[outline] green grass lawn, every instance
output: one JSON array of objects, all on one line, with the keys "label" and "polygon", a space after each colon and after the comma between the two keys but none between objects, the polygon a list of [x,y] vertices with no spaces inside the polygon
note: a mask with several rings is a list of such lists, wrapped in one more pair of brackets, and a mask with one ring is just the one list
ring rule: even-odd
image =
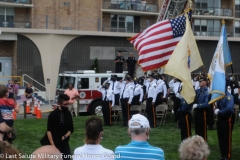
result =
[{"label": "green grass lawn", "polygon": [[[17,139],[12,144],[23,153],[30,154],[37,148],[40,147],[39,140],[42,138],[46,131],[47,119],[23,119],[19,120],[16,120],[14,126],[16,129],[18,134]],[[178,148],[180,143],[180,130],[176,128],[176,125],[173,121],[173,115],[171,118],[168,116],[166,124],[156,128],[151,129],[150,137],[149,142],[151,145],[159,147],[163,149],[165,153],[165,160],[179,160]],[[127,133],[127,128],[122,126],[121,122],[115,125],[110,127],[104,127],[104,137],[101,143],[104,147],[113,150],[119,145],[124,145],[130,142],[130,138]],[[90,116],[81,116],[79,117],[73,117],[75,130],[71,137],[70,142],[70,146],[73,154],[74,149],[84,144],[84,121]],[[208,141],[211,152],[208,160],[218,160],[220,155],[219,150],[216,130],[209,130],[208,133]],[[240,125],[239,127],[240,122],[236,123],[233,130],[232,156],[232,160],[240,160]],[[192,132],[194,135],[194,128],[192,128]]]}]

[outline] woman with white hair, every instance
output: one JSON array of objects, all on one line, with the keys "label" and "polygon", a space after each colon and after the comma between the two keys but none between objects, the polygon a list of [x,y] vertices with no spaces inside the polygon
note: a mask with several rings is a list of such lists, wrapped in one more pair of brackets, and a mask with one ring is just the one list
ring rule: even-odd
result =
[{"label": "woman with white hair", "polygon": [[210,151],[208,145],[204,139],[200,136],[197,135],[186,139],[180,144],[179,153],[180,151],[180,159],[183,160],[205,160],[208,156],[210,153]]}]

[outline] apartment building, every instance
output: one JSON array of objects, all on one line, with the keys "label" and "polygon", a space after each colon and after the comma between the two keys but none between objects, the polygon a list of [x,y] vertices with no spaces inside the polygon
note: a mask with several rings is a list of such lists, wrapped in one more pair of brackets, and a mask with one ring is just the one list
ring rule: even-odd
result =
[{"label": "apartment building", "polygon": [[[104,72],[110,70],[114,71],[114,65],[113,61],[117,51],[122,51],[124,57],[127,57],[130,52],[134,53],[134,57],[138,57],[138,53],[128,41],[127,38],[134,36],[156,22],[159,14],[163,10],[162,5],[169,2],[167,6],[169,11],[174,10],[173,1],[169,0],[135,0],[135,3],[131,0],[0,0],[0,75],[21,75],[26,74],[46,86],[50,91],[51,99],[53,99],[57,80],[57,76],[59,72],[84,69],[90,69],[94,59],[98,58],[99,62],[100,72]],[[237,61],[240,48],[239,42],[240,30],[240,0],[195,0],[193,3],[193,14],[192,27],[206,68],[208,69],[219,38],[221,27],[221,21],[223,17],[226,23],[230,47],[233,59],[234,68],[235,72],[240,72],[240,65]],[[167,17],[171,18],[174,14],[166,12]],[[39,89],[44,90],[41,85],[35,84]],[[0,82],[2,83],[8,79],[0,78]]]}]

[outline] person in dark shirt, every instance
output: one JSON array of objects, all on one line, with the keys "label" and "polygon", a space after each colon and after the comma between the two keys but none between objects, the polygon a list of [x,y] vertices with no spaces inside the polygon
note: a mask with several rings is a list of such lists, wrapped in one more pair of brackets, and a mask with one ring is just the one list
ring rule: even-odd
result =
[{"label": "person in dark shirt", "polygon": [[136,60],[134,56],[133,58],[133,53],[130,53],[130,57],[127,58],[126,63],[126,69],[128,70],[128,74],[129,74],[131,78],[135,78],[133,77],[136,64],[137,61]]},{"label": "person in dark shirt", "polygon": [[31,99],[32,97],[33,90],[32,89],[30,84],[28,84],[26,89],[25,90],[25,94],[27,99]]},{"label": "person in dark shirt", "polygon": [[52,145],[56,147],[62,154],[63,152],[63,160],[67,160],[71,158],[70,148],[69,144],[70,136],[74,131],[72,116],[69,110],[68,111],[69,99],[70,99],[68,95],[64,94],[60,94],[58,98],[58,108],[57,108],[49,114],[48,119],[47,127],[47,131],[45,135],[40,142],[41,142],[42,145]]},{"label": "person in dark shirt", "polygon": [[120,51],[119,51],[117,56],[116,57],[114,61],[115,63],[115,73],[122,73],[123,71],[123,64],[125,61],[124,57],[122,56]]}]

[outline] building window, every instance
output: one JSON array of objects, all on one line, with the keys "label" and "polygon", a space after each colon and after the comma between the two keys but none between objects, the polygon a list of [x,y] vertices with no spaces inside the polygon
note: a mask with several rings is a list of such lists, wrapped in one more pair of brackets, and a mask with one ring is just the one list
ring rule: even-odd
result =
[{"label": "building window", "polygon": [[220,20],[203,20],[195,19],[194,22],[194,27],[193,27],[195,35],[200,36],[219,36],[220,34],[221,27],[221,23]]},{"label": "building window", "polygon": [[0,7],[0,21],[3,22],[14,22],[15,12],[14,13],[14,8],[10,8]]},{"label": "building window", "polygon": [[235,21],[235,37],[240,37],[240,21]]},{"label": "building window", "polygon": [[220,10],[221,6],[221,1],[217,0],[196,0],[195,3],[196,8],[199,9],[210,9],[219,8]]},{"label": "building window", "polygon": [[240,0],[235,0],[235,18],[240,18]]},{"label": "building window", "polygon": [[122,32],[135,33],[139,33],[140,31],[140,18],[139,16],[135,16],[119,15],[111,15],[111,31],[114,32]]}]

